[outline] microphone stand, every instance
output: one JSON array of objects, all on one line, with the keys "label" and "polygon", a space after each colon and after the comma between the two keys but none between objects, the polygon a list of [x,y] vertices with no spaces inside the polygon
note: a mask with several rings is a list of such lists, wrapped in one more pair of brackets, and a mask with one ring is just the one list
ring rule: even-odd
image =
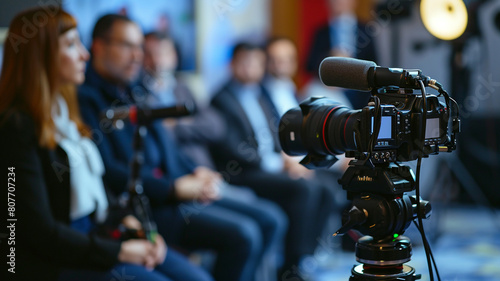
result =
[{"label": "microphone stand", "polygon": [[[133,141],[133,155],[130,164],[130,173],[128,181],[128,192],[124,192],[120,201],[122,205],[131,207],[138,219],[142,223],[143,233],[137,233],[142,238],[147,239],[154,244],[158,233],[156,224],[152,219],[152,213],[148,198],[144,194],[144,189],[140,175],[141,168],[144,162],[144,155],[143,151],[144,145],[144,139],[147,134],[147,125],[151,123],[155,118],[178,117],[188,115],[194,111],[194,105],[179,105],[174,108],[167,108],[160,110],[151,110],[143,108],[138,109],[135,106],[133,110],[129,109],[125,110],[132,123],[137,125],[134,132]],[[109,115],[106,113],[106,118],[114,118],[113,114]]]},{"label": "microphone stand", "polygon": [[152,215],[149,199],[144,194],[144,190],[140,176],[140,171],[144,161],[143,144],[144,138],[147,134],[147,128],[143,122],[139,121],[134,133],[133,146],[134,153],[130,163],[130,176],[128,180],[128,198],[127,202],[134,212],[138,219],[142,224],[144,232],[143,238],[147,238],[150,242],[155,243],[157,234],[158,234],[156,223],[151,219]]}]

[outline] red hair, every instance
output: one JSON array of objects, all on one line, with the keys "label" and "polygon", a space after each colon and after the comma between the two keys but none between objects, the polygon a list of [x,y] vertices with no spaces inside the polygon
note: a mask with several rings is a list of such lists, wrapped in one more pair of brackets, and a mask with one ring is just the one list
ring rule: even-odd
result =
[{"label": "red hair", "polygon": [[56,144],[55,137],[56,130],[51,115],[56,93],[60,93],[66,100],[70,113],[70,118],[76,123],[81,135],[89,136],[88,131],[81,120],[78,108],[75,85],[58,85],[59,65],[58,59],[59,49],[59,36],[77,26],[76,20],[69,14],[58,7],[50,11],[48,7],[40,7],[22,12],[15,17],[10,24],[9,31],[4,47],[2,74],[0,78],[0,113],[6,118],[10,114],[16,111],[24,112],[31,116],[35,124],[36,132],[40,146],[48,148],[55,148]]}]

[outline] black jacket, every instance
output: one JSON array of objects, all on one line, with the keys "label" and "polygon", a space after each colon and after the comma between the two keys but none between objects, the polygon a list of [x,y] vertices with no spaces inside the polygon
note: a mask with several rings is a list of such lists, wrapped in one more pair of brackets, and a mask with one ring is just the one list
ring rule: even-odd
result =
[{"label": "black jacket", "polygon": [[[63,267],[69,268],[106,269],[118,262],[117,258],[120,248],[120,242],[101,238],[93,234],[83,234],[70,227],[70,178],[68,158],[65,152],[59,146],[54,150],[41,148],[35,135],[35,128],[32,119],[25,114],[15,113],[0,125],[0,176],[3,187],[1,192],[2,202],[7,202],[8,184],[8,178],[15,177],[15,182],[11,179],[15,189],[9,196],[16,201],[13,216],[7,217],[17,219],[17,221],[7,223],[15,223],[15,242],[8,244],[2,239],[0,244],[2,251],[2,274],[8,274],[4,280],[55,280],[59,270]],[[8,273],[5,267],[7,261],[6,257],[10,251],[10,247],[15,247],[15,274]],[[7,215],[7,204],[3,203],[2,214]],[[2,233],[6,229],[3,225],[7,218],[2,218]],[[9,175],[8,167],[13,167],[13,174]]]},{"label": "black jacket", "polygon": [[[176,77],[176,82],[173,93],[177,105],[192,105],[194,109],[189,116],[175,119],[175,125],[167,127],[172,133],[171,135],[175,140],[177,144],[185,155],[192,159],[196,165],[208,167],[213,169],[214,165],[212,159],[209,154],[208,149],[209,145],[217,142],[224,138],[224,133],[225,129],[223,120],[214,109],[205,104],[198,103],[190,90],[184,82],[180,79]],[[158,101],[153,98],[148,99],[150,107]],[[148,88],[145,84],[143,88]]]},{"label": "black jacket", "polygon": [[[237,94],[228,82],[212,99],[211,106],[216,109],[223,118],[225,122],[225,138],[209,148],[217,168],[221,171],[225,171],[229,175],[235,174],[238,169],[243,168],[260,169],[261,157],[258,151],[258,145],[253,128],[244,110],[237,99]],[[274,145],[277,152],[281,150],[278,138],[278,131],[279,117],[269,98],[267,91],[261,85],[261,105],[269,123],[269,127],[273,136]]]},{"label": "black jacket", "polygon": [[[123,121],[123,127],[115,129],[110,122],[100,120],[103,113],[106,109],[137,104],[132,92],[138,96],[144,89],[139,86],[133,88],[127,87],[122,95],[116,86],[103,79],[93,68],[91,63],[87,69],[85,83],[78,90],[78,96],[80,111],[85,122],[91,128],[94,135],[94,140],[100,151],[106,170],[104,177],[105,184],[115,195],[119,195],[126,190],[127,183],[130,173],[129,164],[133,154],[133,138],[136,127],[128,119]],[[144,188],[144,194],[149,197],[152,207],[175,203],[173,199],[173,184],[177,178],[193,172],[195,166],[192,161],[179,151],[178,146],[162,126],[160,122],[156,121],[149,125],[143,146],[144,160],[140,175]]]}]

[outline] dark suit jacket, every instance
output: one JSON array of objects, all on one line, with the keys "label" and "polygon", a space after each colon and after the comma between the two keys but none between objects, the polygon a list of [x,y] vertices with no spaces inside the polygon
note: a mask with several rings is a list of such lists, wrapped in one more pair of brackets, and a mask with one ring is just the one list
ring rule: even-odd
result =
[{"label": "dark suit jacket", "polygon": [[[125,89],[125,96],[119,94],[118,87],[106,81],[96,73],[90,64],[86,76],[86,81],[78,90],[78,97],[82,116],[84,120],[93,130],[93,137],[100,151],[106,170],[104,178],[106,185],[117,195],[125,191],[129,175],[129,163],[133,155],[133,137],[136,126],[128,120],[124,120],[123,128],[114,128],[110,122],[105,121],[101,122],[101,115],[105,110],[113,107],[128,106],[137,103],[131,94],[132,88]],[[194,168],[192,161],[179,152],[177,145],[168,135],[159,122],[154,122],[148,126],[148,132],[144,142],[144,162],[140,175],[143,182],[145,194],[150,200],[153,206],[160,206],[172,201],[172,189],[175,179],[192,172]],[[145,90],[138,86],[132,90],[138,92]]]},{"label": "dark suit jacket", "polygon": [[[218,169],[227,172],[231,175],[231,170],[238,169],[237,167],[256,169],[260,169],[261,157],[258,152],[258,146],[252,126],[244,110],[237,99],[237,95],[230,86],[231,82],[229,82],[213,98],[211,104],[221,115],[224,119],[226,126],[225,139],[211,146],[210,150]],[[265,103],[261,102],[261,106],[269,106],[264,110],[269,121],[269,125],[274,138],[275,151],[281,151],[278,140],[278,130],[279,118],[274,114],[270,114],[275,110],[265,89],[261,86],[262,96]]]},{"label": "dark suit jacket", "polygon": [[[4,186],[1,196],[7,196],[7,187],[8,167],[14,167],[15,179],[15,190],[11,198],[15,200],[15,237],[14,244],[7,245],[7,240],[2,239],[0,245],[2,249],[2,274],[6,274],[6,254],[5,250],[15,246],[16,264],[15,273],[2,280],[30,280],[55,280],[59,270],[63,267],[70,268],[105,269],[119,262],[117,258],[120,248],[120,242],[104,239],[93,234],[84,234],[70,228],[70,182],[69,165],[66,153],[59,147],[53,150],[41,148],[35,135],[35,128],[32,119],[27,114],[15,113],[0,125],[0,160],[1,176]],[[4,208],[1,213],[6,214],[8,204],[3,204]],[[2,218],[2,225],[7,220]],[[2,226],[2,232],[7,230]]]},{"label": "dark suit jacket", "polygon": [[193,115],[181,118],[179,118],[174,130],[174,136],[183,146],[187,143],[192,143],[196,145],[203,144],[208,144],[219,141],[224,135],[224,129],[221,118],[216,111],[209,107],[197,104],[196,100],[192,93],[182,81],[178,80],[177,84],[173,92],[176,98],[177,104],[184,104],[189,103],[196,104],[196,111]]},{"label": "dark suit jacket", "polygon": [[[224,138],[224,123],[221,117],[213,108],[198,103],[191,91],[183,81],[176,77],[176,83],[172,92],[175,98],[176,104],[186,104],[195,105],[195,112],[186,117],[176,118],[175,126],[167,126],[184,154],[194,161],[196,165],[205,166],[211,168],[215,168],[207,147],[213,143],[217,142]],[[154,106],[158,99],[153,96],[147,102]],[[147,81],[145,78],[140,80]],[[147,84],[143,87],[147,88]]]}]

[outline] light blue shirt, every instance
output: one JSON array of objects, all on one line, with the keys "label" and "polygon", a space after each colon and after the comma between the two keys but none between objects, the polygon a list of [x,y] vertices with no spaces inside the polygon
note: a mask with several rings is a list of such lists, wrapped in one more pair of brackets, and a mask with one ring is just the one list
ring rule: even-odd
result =
[{"label": "light blue shirt", "polygon": [[329,25],[330,29],[331,48],[339,49],[347,54],[351,57],[355,57],[356,53],[357,19],[355,15],[351,14],[344,14],[337,17],[330,21]]},{"label": "light blue shirt", "polygon": [[296,90],[295,85],[291,79],[279,79],[271,76],[267,76],[264,81],[264,85],[269,93],[270,93],[270,97],[280,117],[282,117],[287,111],[291,109],[299,106],[299,105],[295,96]]},{"label": "light blue shirt", "polygon": [[160,77],[154,77],[145,72],[141,74],[142,83],[150,93],[146,98],[145,103],[147,105],[151,108],[154,108],[170,106],[176,106],[177,100],[174,93],[174,89],[177,83],[175,77],[170,73],[165,73]]},{"label": "light blue shirt", "polygon": [[274,150],[274,142],[273,133],[277,134],[279,132],[272,132],[269,125],[266,115],[259,102],[259,98],[261,97],[261,87],[257,84],[243,85],[233,80],[231,87],[244,111],[249,121],[254,132],[255,138],[258,145],[258,152],[261,159],[261,168],[268,172],[278,172],[282,171],[284,163],[281,154]]}]

